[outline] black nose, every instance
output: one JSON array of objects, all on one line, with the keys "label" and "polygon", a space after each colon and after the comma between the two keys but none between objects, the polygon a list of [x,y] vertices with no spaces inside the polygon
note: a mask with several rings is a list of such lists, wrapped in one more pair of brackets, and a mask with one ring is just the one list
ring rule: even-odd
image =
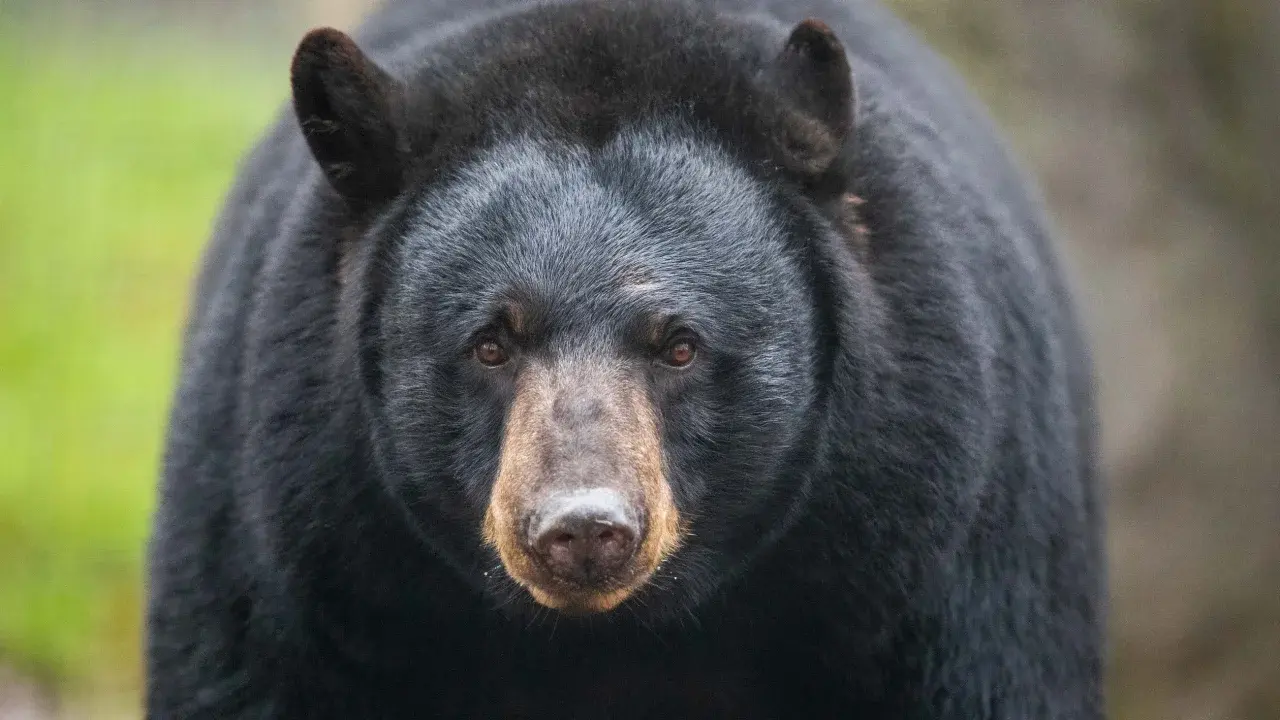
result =
[{"label": "black nose", "polygon": [[544,502],[531,520],[529,535],[530,546],[551,573],[560,579],[584,585],[598,585],[618,576],[631,558],[636,547],[639,530],[636,514],[621,493],[610,489],[599,488],[555,495]]}]

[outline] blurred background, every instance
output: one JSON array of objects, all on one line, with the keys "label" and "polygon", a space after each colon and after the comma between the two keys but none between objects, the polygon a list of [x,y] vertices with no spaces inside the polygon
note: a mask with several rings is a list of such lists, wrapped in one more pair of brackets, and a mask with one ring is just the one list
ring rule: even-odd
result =
[{"label": "blurred background", "polygon": [[[1120,720],[1280,720],[1280,3],[1275,0],[891,0],[954,63],[991,108],[1049,196],[1096,348],[1101,387],[1110,507],[1112,714]],[[322,23],[350,29],[370,3],[362,0],[0,0],[0,719],[139,717],[141,559],[191,274],[238,159],[287,98],[287,60],[305,28]]]}]

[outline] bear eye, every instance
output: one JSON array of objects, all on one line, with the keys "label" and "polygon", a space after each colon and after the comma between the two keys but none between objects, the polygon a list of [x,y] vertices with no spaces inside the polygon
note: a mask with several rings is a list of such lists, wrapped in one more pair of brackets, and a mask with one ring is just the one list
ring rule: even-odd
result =
[{"label": "bear eye", "polygon": [[487,367],[497,367],[506,363],[508,359],[507,353],[500,343],[495,339],[490,337],[485,337],[477,341],[474,347],[474,355],[477,361]]},{"label": "bear eye", "polygon": [[687,366],[695,359],[697,351],[696,342],[691,337],[680,337],[669,343],[661,354],[660,359],[664,364],[674,368],[682,368]]}]

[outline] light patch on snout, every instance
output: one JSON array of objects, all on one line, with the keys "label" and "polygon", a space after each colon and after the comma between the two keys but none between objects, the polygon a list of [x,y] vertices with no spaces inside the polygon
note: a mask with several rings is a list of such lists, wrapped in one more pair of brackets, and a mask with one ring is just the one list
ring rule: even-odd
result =
[{"label": "light patch on snout", "polygon": [[[484,522],[484,540],[496,550],[508,575],[529,592],[535,601],[550,608],[578,612],[603,612],[615,608],[642,587],[682,540],[681,521],[663,466],[660,435],[655,410],[641,382],[615,363],[586,358],[552,363],[531,363],[522,368],[517,379],[515,397],[508,414],[498,468]],[[641,517],[639,542],[631,559],[617,577],[602,587],[585,588],[557,579],[539,561],[529,542],[528,526],[544,501],[554,496],[589,491],[597,487],[609,488],[629,498]]]},{"label": "light patch on snout", "polygon": [[[557,494],[549,502],[541,504],[530,516],[526,536],[531,544],[535,538],[548,530],[554,518],[568,508],[582,505],[607,506],[612,502],[614,492],[609,489],[597,487]],[[625,521],[638,524],[643,519],[635,517],[632,509],[627,507]]]}]

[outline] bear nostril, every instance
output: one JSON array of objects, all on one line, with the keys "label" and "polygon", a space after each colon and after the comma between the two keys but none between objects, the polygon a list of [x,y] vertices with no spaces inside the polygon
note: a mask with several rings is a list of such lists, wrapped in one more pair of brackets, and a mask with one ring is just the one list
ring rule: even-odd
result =
[{"label": "bear nostril", "polygon": [[620,494],[615,491],[599,489],[551,498],[544,506],[530,534],[530,548],[551,574],[559,579],[586,585],[601,584],[618,576],[634,554],[639,530]]}]

